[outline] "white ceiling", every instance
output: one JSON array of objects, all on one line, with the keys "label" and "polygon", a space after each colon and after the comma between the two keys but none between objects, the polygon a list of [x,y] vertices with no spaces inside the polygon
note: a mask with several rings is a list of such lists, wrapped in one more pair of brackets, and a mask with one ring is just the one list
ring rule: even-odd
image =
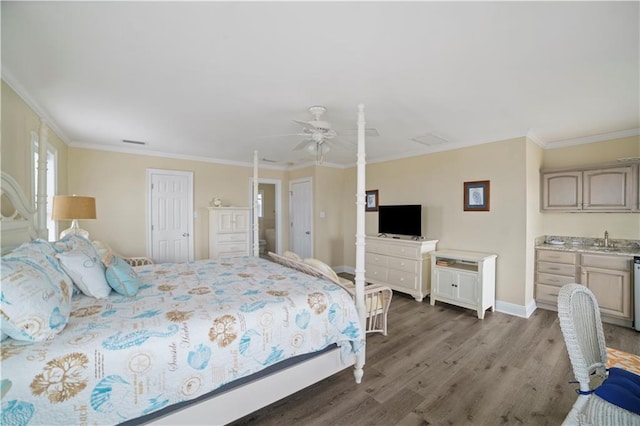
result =
[{"label": "white ceiling", "polygon": [[[2,2],[2,77],[40,114],[49,120],[63,139],[74,146],[95,146],[250,163],[254,150],[282,165],[310,160],[301,151],[292,151],[301,137],[263,137],[300,132],[301,128],[291,120],[311,120],[307,107],[320,104],[329,108],[325,117],[345,140],[356,140],[344,134],[354,130],[358,103],[366,104],[367,126],[377,129],[380,136],[367,139],[367,160],[377,161],[527,135],[547,146],[618,136],[637,135],[640,124],[640,2],[206,2]],[[354,164],[354,153],[335,147],[325,157],[329,164]],[[411,140],[432,133],[449,141],[429,148]],[[149,144],[140,148],[122,143],[122,139],[144,141]]]}]

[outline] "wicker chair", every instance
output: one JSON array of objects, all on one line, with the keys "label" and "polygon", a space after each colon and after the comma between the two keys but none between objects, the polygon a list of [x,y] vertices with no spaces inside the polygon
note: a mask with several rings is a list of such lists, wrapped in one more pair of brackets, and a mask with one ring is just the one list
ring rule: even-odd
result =
[{"label": "wicker chair", "polygon": [[579,384],[579,396],[562,425],[640,425],[640,415],[612,403],[600,397],[594,390],[601,386],[608,377],[607,368],[607,352],[600,313],[596,298],[588,288],[578,284],[567,284],[561,288],[558,298],[558,317],[575,377]]}]

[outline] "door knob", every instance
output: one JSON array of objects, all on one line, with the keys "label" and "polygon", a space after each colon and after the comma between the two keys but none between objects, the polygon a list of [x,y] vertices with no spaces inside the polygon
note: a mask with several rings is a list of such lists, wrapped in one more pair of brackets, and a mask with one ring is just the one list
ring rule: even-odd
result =
[{"label": "door knob", "polygon": [[188,233],[183,233],[182,236],[185,237],[189,237],[190,234]]},{"label": "door knob", "polygon": [[306,235],[310,235],[310,231],[306,231],[305,233]]}]

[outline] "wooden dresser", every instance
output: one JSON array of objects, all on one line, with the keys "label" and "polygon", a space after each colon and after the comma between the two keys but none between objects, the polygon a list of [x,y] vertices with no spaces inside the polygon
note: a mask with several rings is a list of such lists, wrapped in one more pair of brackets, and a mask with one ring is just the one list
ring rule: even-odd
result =
[{"label": "wooden dresser", "polygon": [[430,260],[429,253],[435,250],[438,240],[414,240],[367,236],[365,254],[365,278],[366,282],[386,285],[394,290],[412,295],[419,302],[430,293]]}]

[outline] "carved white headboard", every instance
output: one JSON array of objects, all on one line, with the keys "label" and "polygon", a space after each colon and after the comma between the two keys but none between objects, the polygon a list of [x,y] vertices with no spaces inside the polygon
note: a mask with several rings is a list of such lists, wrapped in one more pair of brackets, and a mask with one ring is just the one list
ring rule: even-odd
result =
[{"label": "carved white headboard", "polygon": [[22,243],[35,239],[39,235],[36,219],[36,210],[15,179],[3,171],[1,177],[0,220],[0,244],[3,250],[20,245]]}]

